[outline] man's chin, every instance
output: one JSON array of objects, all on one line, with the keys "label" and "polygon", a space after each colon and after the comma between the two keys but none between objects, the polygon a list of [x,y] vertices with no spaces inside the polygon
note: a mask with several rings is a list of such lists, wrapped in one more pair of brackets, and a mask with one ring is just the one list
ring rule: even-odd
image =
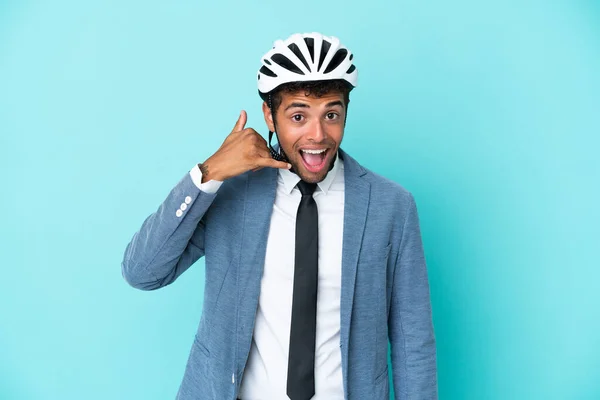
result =
[{"label": "man's chin", "polygon": [[327,175],[327,171],[326,173],[322,173],[318,174],[310,173],[306,174],[300,173],[298,175],[302,180],[308,183],[318,183],[324,180]]}]

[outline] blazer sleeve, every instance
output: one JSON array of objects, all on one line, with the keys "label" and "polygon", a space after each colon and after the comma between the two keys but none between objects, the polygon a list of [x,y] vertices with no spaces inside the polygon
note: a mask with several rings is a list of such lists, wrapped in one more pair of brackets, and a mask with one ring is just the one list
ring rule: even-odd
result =
[{"label": "blazer sleeve", "polygon": [[172,283],[186,270],[200,258],[204,256],[204,222],[203,217],[215,198],[217,193],[207,193],[200,190],[194,183],[189,172],[179,181],[156,211],[146,218],[141,227],[133,236],[125,250],[121,267],[123,276],[130,285],[141,290],[153,290],[163,287]]},{"label": "blazer sleeve", "polygon": [[423,400],[438,399],[437,382],[436,348],[432,317],[428,279],[417,209],[413,196],[409,195],[407,203],[405,219],[394,274],[389,319],[388,323],[391,352],[394,388],[397,399]]}]

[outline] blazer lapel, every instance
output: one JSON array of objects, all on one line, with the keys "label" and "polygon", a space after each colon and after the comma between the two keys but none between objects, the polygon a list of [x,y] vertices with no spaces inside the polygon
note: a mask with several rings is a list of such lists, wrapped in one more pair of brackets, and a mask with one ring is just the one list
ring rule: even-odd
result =
[{"label": "blazer lapel", "polygon": [[276,193],[278,170],[271,168],[264,168],[256,172],[247,172],[246,188],[243,216],[241,247],[238,258],[237,279],[237,324],[239,329],[237,354],[238,358],[238,373],[241,373],[243,366],[243,356],[247,355],[250,349],[255,316],[257,308],[266,252],[266,248],[271,216]]},{"label": "blazer lapel", "polygon": [[[252,289],[248,285],[252,287],[254,293],[254,287],[253,283],[260,282],[266,253],[266,245],[272,211],[276,193],[278,169],[265,168],[255,172],[249,172],[247,176],[246,195],[244,203],[242,242],[239,261],[240,282],[239,291],[245,293],[247,289]],[[255,287],[258,294],[259,287]]]},{"label": "blazer lapel", "polygon": [[348,356],[348,351],[352,311],[354,296],[359,252],[360,252],[370,198],[370,183],[361,177],[367,173],[356,161],[340,149],[340,155],[344,162],[345,195],[344,212],[342,263],[341,312],[341,337],[342,361],[344,380],[344,386],[347,394]]}]

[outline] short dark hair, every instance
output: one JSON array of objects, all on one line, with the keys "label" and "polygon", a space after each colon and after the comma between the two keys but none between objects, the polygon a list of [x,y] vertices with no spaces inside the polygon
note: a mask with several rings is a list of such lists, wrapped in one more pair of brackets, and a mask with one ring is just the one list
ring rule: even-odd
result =
[{"label": "short dark hair", "polygon": [[321,97],[333,92],[340,92],[343,96],[346,109],[350,101],[349,94],[353,88],[352,85],[341,79],[335,80],[315,81],[293,82],[284,84],[275,89],[271,94],[271,98],[272,104],[268,105],[272,107],[272,114],[275,115],[282,101],[281,93],[295,93],[303,91],[307,97],[308,96],[312,95],[316,97]]}]

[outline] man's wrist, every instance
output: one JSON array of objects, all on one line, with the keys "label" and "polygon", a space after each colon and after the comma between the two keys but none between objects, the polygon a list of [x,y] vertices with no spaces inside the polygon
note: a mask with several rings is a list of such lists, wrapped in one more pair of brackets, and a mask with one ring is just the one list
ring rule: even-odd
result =
[{"label": "man's wrist", "polygon": [[223,182],[215,180],[211,175],[205,180],[202,172],[200,169],[201,164],[197,164],[188,172],[195,186],[203,192],[213,194],[211,193],[216,193],[219,188]]},{"label": "man's wrist", "polygon": [[207,165],[205,164],[207,163],[199,163],[198,166],[202,174],[202,178],[201,182],[204,183],[209,182],[207,181],[212,180],[209,177],[209,170]]},{"label": "man's wrist", "polygon": [[212,180],[222,182],[229,177],[223,173],[225,172],[222,169],[222,164],[221,160],[217,158],[210,157],[197,165],[202,175],[202,183],[208,182]]}]

